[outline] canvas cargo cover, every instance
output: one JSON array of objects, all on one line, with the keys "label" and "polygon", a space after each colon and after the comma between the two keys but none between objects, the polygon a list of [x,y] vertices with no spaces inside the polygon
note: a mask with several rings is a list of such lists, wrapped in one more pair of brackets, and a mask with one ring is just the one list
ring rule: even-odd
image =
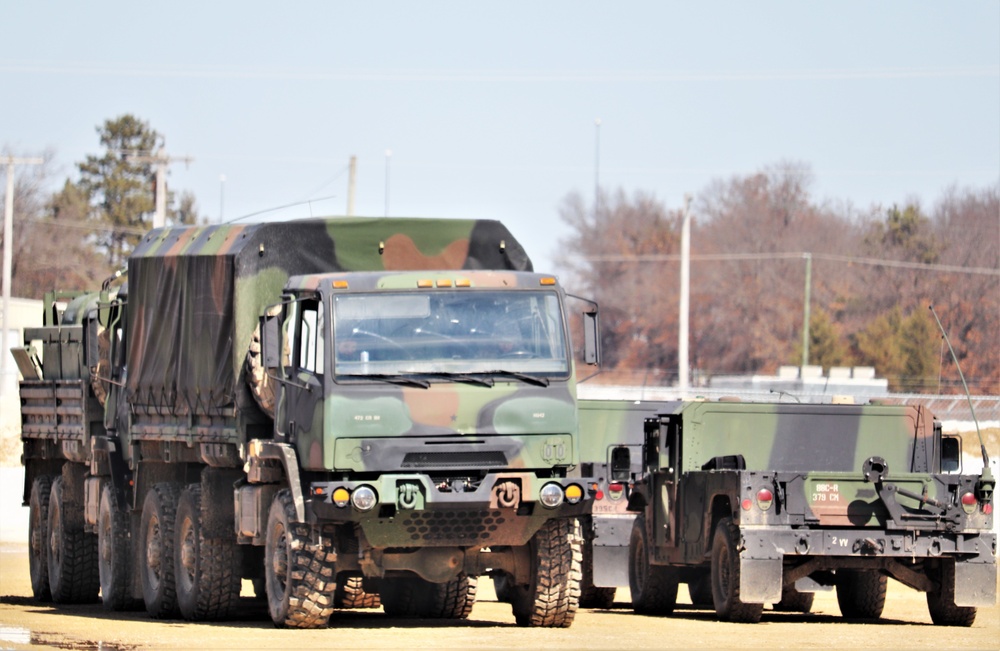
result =
[{"label": "canvas cargo cover", "polygon": [[326,218],[273,223],[164,228],[147,233],[129,259],[127,386],[131,405],[148,413],[231,415],[237,406],[251,403],[241,399],[246,390],[241,374],[249,342],[265,307],[278,302],[287,279],[293,275],[345,271],[449,269],[533,270],[525,250],[498,221],[401,218]]}]

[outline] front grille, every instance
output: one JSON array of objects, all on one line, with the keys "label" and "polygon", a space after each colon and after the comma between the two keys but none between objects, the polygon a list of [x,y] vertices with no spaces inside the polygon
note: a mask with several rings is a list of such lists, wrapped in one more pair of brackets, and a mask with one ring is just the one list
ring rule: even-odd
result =
[{"label": "front grille", "polygon": [[482,452],[411,452],[406,454],[401,465],[402,468],[482,468],[507,467],[507,459],[503,452],[497,451],[484,451]]},{"label": "front grille", "polygon": [[472,544],[478,541],[489,539],[506,522],[500,510],[471,510],[469,511],[446,511],[442,512],[426,511],[414,512],[405,518],[403,525],[411,540],[426,543],[439,543],[451,541],[455,544]]}]

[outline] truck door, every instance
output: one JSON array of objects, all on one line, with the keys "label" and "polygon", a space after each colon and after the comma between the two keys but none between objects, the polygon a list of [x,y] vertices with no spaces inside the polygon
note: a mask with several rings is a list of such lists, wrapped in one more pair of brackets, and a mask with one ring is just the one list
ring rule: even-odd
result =
[{"label": "truck door", "polygon": [[677,544],[678,515],[676,511],[676,464],[679,442],[677,423],[669,417],[648,420],[646,424],[646,439],[645,452],[647,468],[652,469],[652,499],[653,503],[652,524],[655,544],[658,549],[667,546],[673,546]]},{"label": "truck door", "polygon": [[276,420],[278,434],[295,446],[302,466],[309,469],[323,469],[323,376],[327,319],[324,314],[323,303],[316,297],[297,299],[289,304],[286,318],[283,323],[283,339],[288,357],[282,363],[282,395],[278,402]]}]

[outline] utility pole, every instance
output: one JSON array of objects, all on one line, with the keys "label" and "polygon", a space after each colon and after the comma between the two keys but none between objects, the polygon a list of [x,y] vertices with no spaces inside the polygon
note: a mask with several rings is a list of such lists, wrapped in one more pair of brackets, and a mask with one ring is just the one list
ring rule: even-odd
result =
[{"label": "utility pole", "polygon": [[594,123],[595,125],[595,161],[594,166],[595,170],[594,191],[594,206],[595,216],[599,215],[599,193],[600,183],[599,179],[600,157],[600,133],[601,119],[597,118]]},{"label": "utility pole", "polygon": [[152,228],[160,228],[165,226],[166,214],[166,177],[167,167],[170,163],[177,162],[191,163],[194,159],[190,156],[176,157],[169,157],[162,148],[153,153],[131,152],[127,154],[128,160],[139,163],[148,163],[155,166],[156,182],[155,207]]},{"label": "utility pole", "polygon": [[6,165],[6,187],[3,234],[4,239],[2,280],[3,284],[2,306],[3,310],[1,346],[0,351],[0,396],[5,395],[7,380],[7,362],[9,355],[9,346],[8,335],[10,319],[10,304],[12,265],[12,255],[13,243],[12,230],[14,198],[14,165],[38,165],[45,161],[41,158],[19,158],[7,156],[1,159]]},{"label": "utility pole", "polygon": [[680,301],[678,351],[678,381],[680,398],[684,400],[689,389],[689,306],[690,282],[690,247],[691,225],[690,205],[692,198],[690,194],[685,194],[681,236]]},{"label": "utility pole", "polygon": [[356,172],[356,167],[357,157],[352,155],[349,164],[349,173],[347,199],[347,216],[353,216],[355,211]]},{"label": "utility pole", "polygon": [[812,254],[807,252],[802,254],[805,261],[805,283],[804,296],[803,319],[802,350],[801,367],[809,366],[810,323],[811,280]]}]

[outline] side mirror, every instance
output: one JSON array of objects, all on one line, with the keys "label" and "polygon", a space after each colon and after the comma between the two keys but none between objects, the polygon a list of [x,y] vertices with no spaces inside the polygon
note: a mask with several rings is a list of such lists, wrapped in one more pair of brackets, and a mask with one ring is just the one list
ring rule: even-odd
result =
[{"label": "side mirror", "polygon": [[610,476],[612,482],[627,482],[630,478],[631,463],[630,456],[630,449],[624,446],[612,448],[611,453]]},{"label": "side mirror", "polygon": [[280,309],[267,309],[266,315],[260,318],[260,324],[262,343],[262,361],[265,369],[277,368],[281,367],[281,344],[280,317],[281,313]]},{"label": "side mirror", "polygon": [[600,349],[599,326],[598,312],[596,308],[583,313],[584,321],[584,362],[589,365],[600,365]]}]

